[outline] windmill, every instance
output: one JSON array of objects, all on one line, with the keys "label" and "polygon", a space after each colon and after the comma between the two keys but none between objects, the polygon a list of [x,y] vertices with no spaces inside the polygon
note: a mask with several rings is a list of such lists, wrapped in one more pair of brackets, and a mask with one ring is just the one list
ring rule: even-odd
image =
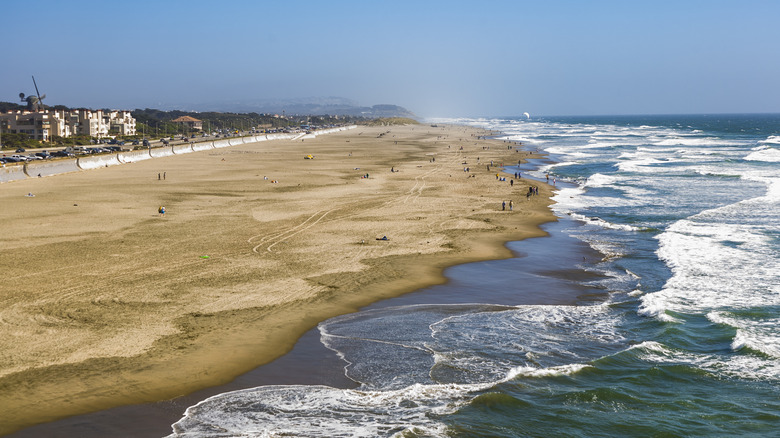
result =
[{"label": "windmill", "polygon": [[46,108],[43,103],[43,99],[47,96],[45,94],[41,96],[38,89],[37,84],[35,80],[33,75],[32,77],[36,92],[36,95],[27,95],[26,98],[24,93],[20,93],[19,96],[22,102],[26,102],[28,106],[28,110],[33,111],[38,111]]}]

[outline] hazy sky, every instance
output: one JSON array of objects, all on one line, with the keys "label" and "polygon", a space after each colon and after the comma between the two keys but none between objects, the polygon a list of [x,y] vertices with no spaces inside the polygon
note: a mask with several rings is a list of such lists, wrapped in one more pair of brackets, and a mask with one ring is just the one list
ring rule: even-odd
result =
[{"label": "hazy sky", "polygon": [[48,103],[98,108],[132,109],[218,101],[336,96],[351,99],[362,105],[399,104],[424,117],[521,115],[524,111],[541,115],[645,114],[780,112],[780,0],[642,1],[638,0],[390,1],[221,1],[7,0],[0,5],[4,41],[0,77],[0,101],[18,101],[18,92],[33,93],[32,74]]}]

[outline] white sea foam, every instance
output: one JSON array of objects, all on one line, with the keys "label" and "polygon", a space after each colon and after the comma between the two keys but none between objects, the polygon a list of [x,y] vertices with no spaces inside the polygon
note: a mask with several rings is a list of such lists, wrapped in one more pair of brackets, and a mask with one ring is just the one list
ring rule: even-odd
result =
[{"label": "white sea foam", "polygon": [[613,165],[621,172],[652,173],[659,173],[678,172],[678,170],[666,168],[668,167],[661,167],[673,161],[678,161],[680,160],[666,159],[662,159],[645,156],[646,157],[637,158],[626,161],[618,162]]},{"label": "white sea foam", "polygon": [[591,367],[590,365],[584,364],[571,364],[546,368],[541,368],[525,366],[518,367],[511,370],[506,380],[511,380],[520,377],[545,377],[567,375],[572,375],[585,368]]},{"label": "white sea foam", "polygon": [[[683,361],[722,375],[763,379],[779,368],[767,363],[767,357],[776,363],[779,350],[776,329],[780,321],[768,320],[766,326],[750,314],[731,315],[729,311],[780,305],[780,263],[777,251],[777,231],[780,227],[780,169],[772,165],[780,161],[780,136],[774,135],[758,140],[749,138],[748,130],[738,134],[714,132],[693,125],[628,127],[596,124],[584,125],[550,123],[534,131],[549,141],[548,148],[566,160],[577,160],[578,167],[551,166],[544,170],[581,182],[582,186],[574,189],[560,188],[554,198],[556,214],[569,216],[592,226],[583,227],[577,236],[607,254],[625,255],[620,239],[609,241],[615,233],[597,231],[593,227],[620,232],[647,229],[635,224],[644,221],[653,229],[660,229],[657,256],[670,268],[671,276],[659,290],[644,292],[637,288],[629,294],[637,297],[639,314],[682,324],[692,315],[726,312],[735,331],[731,343],[733,357],[718,355],[692,355]],[[630,228],[622,228],[621,214],[631,215]],[[578,172],[590,166],[597,172],[590,176]],[[680,360],[681,352],[670,352],[674,360]],[[669,217],[683,217],[669,225]]]},{"label": "white sea foam", "polygon": [[769,136],[768,138],[759,142],[759,143],[770,144],[780,144],[780,136]]},{"label": "white sea foam", "polygon": [[[679,152],[681,150],[678,148],[664,148],[656,146],[648,147],[643,147],[641,146],[636,148],[637,153],[638,152],[650,153],[655,154],[674,154]],[[618,157],[622,157],[622,155]]]},{"label": "white sea foam", "polygon": [[670,357],[674,355],[673,351],[668,348],[659,342],[655,341],[644,341],[640,343],[629,347],[628,350],[639,350],[648,353],[660,355]]},{"label": "white sea foam", "polygon": [[780,324],[780,317],[774,316],[768,316],[758,319],[749,319],[737,317],[733,313],[726,311],[712,311],[706,315],[708,319],[714,323],[725,325],[735,328],[736,332],[731,348],[735,351],[745,348],[758,352],[775,359],[780,359],[780,336],[776,333],[776,329]]},{"label": "white sea foam", "polygon": [[552,154],[556,154],[570,156],[573,154],[570,148],[563,147],[557,146],[548,146],[550,147],[545,147],[545,152]]},{"label": "white sea foam", "polygon": [[674,364],[685,364],[714,374],[722,377],[771,381],[777,382],[780,375],[780,361],[773,359],[767,359],[747,354],[729,355],[716,353],[708,354],[696,353],[678,349],[673,349],[654,341],[646,341],[631,348],[642,352],[641,359],[651,363]]},{"label": "white sea foam", "polygon": [[[625,224],[618,224],[607,221],[597,217],[590,217],[572,212],[569,216],[586,224],[593,225],[603,228],[610,229],[628,231],[641,231],[641,228]],[[636,203],[622,198],[602,198],[594,198],[593,205],[608,206],[621,206],[636,205]],[[616,199],[614,203],[609,202],[609,199]],[[580,198],[581,200],[586,198]]]},{"label": "white sea foam", "polygon": [[664,297],[656,293],[646,294],[640,297],[640,306],[637,312],[640,315],[648,317],[652,317],[664,322],[673,323],[681,323],[682,321],[667,313],[666,312],[668,305]]},{"label": "white sea foam", "polygon": [[613,185],[617,181],[617,177],[614,176],[597,173],[588,177],[586,182],[584,185],[587,187],[601,187]]},{"label": "white sea foam", "polygon": [[656,145],[661,146],[675,146],[679,145],[686,146],[724,146],[743,145],[743,142],[732,140],[725,140],[719,137],[690,137],[676,136],[678,137],[668,138],[657,142]]},{"label": "white sea foam", "polygon": [[777,162],[780,162],[780,149],[776,149],[770,147],[761,148],[756,150],[745,157],[745,160],[752,161]]},{"label": "white sea foam", "polygon": [[541,173],[545,173],[553,171],[553,169],[560,167],[563,167],[572,165],[576,165],[577,163],[573,161],[570,161],[566,162],[562,162],[554,163],[547,165],[541,167],[540,169]]},{"label": "white sea foam", "polygon": [[197,437],[223,437],[246,436],[261,437],[304,436],[319,437],[348,436],[353,437],[406,436],[411,433],[416,436],[448,437],[446,426],[433,419],[437,416],[450,414],[469,400],[472,393],[485,387],[473,385],[414,385],[407,388],[389,391],[374,391],[344,390],[322,386],[268,386],[222,394],[207,399],[187,409],[183,418],[173,425],[173,433],[168,438]]},{"label": "white sea foam", "polygon": [[639,313],[658,316],[668,309],[678,312],[696,313],[725,308],[749,308],[756,305],[780,305],[780,262],[777,256],[776,237],[771,236],[780,224],[778,199],[780,183],[769,187],[767,195],[750,199],[703,212],[675,223],[658,237],[660,244],[657,256],[671,268],[673,275],[661,291],[643,296]]},{"label": "white sea foam", "polygon": [[[522,306],[514,307],[483,305],[424,306],[420,305],[363,312],[336,318],[320,325],[323,340],[329,348],[339,351],[350,364],[349,376],[367,383],[354,391],[320,386],[268,386],[222,394],[210,398],[188,409],[183,418],[174,425],[172,437],[237,436],[405,436],[410,433],[419,436],[447,436],[448,429],[435,418],[453,413],[481,393],[506,380],[573,374],[586,367],[588,362],[623,349],[625,341],[616,326],[620,319],[609,318],[610,306]],[[419,382],[398,386],[397,382],[411,382],[415,380]]]},{"label": "white sea foam", "polygon": [[584,236],[576,234],[569,234],[575,237],[577,237],[585,241],[594,250],[603,255],[604,258],[609,259],[613,259],[621,257],[626,254],[626,248],[618,243],[606,240],[601,240],[597,238],[590,238],[590,236]]}]

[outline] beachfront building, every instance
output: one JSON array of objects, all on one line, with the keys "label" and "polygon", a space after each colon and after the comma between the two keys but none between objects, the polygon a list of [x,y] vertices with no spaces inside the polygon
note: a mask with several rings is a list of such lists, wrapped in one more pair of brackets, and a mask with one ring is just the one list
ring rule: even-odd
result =
[{"label": "beachfront building", "polygon": [[0,127],[3,133],[24,133],[29,135],[32,140],[47,141],[53,136],[68,137],[75,135],[84,135],[97,138],[119,135],[126,136],[136,135],[136,122],[130,111],[111,111],[78,109],[74,110],[10,111],[0,115]]},{"label": "beachfront building", "polygon": [[183,116],[176,119],[172,120],[172,122],[177,123],[181,125],[189,128],[189,130],[196,130],[201,131],[203,122],[195,118],[188,116]]},{"label": "beachfront building", "polygon": [[124,136],[136,135],[136,122],[130,111],[111,111],[104,115],[104,123],[109,126],[109,132]]},{"label": "beachfront building", "polygon": [[51,134],[51,129],[53,117],[47,112],[38,112],[20,111],[10,112],[0,115],[0,130],[4,133],[22,133],[26,134],[32,139],[43,141],[48,141]]}]

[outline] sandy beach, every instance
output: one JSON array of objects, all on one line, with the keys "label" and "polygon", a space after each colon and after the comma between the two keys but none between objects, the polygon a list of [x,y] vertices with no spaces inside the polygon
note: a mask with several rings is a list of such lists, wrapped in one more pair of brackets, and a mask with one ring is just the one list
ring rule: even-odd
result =
[{"label": "sandy beach", "polygon": [[[532,180],[498,181],[499,163],[511,164],[533,157],[500,140],[480,140],[481,130],[459,126],[367,126],[302,141],[277,140],[161,158],[95,170],[0,184],[0,219],[3,223],[0,300],[0,435],[55,419],[126,405],[165,400],[224,383],[288,352],[300,336],[323,320],[384,299],[443,282],[442,269],[459,263],[510,257],[504,242],[543,235],[538,225],[555,219],[548,208],[550,187]],[[539,187],[539,195],[526,199],[529,183]],[[162,204],[167,212],[162,217],[157,211]]]}]

